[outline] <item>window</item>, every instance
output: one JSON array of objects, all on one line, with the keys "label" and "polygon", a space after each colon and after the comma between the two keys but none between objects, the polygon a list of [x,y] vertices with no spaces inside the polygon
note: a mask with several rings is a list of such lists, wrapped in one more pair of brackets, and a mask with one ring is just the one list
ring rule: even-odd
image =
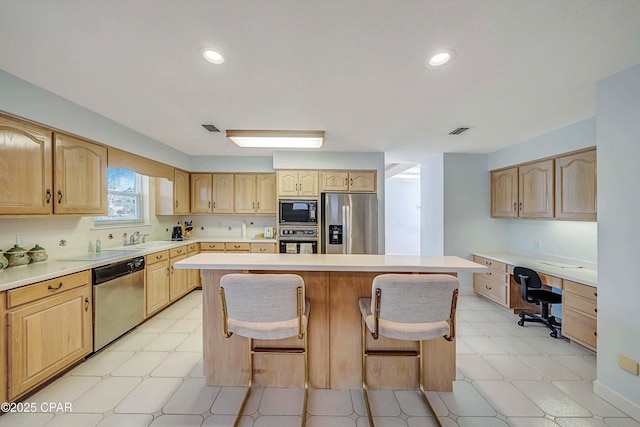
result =
[{"label": "window", "polygon": [[108,216],[94,217],[94,223],[97,225],[108,225],[132,223],[139,223],[143,221],[142,207],[142,182],[141,175],[129,170],[121,168],[108,168]]}]

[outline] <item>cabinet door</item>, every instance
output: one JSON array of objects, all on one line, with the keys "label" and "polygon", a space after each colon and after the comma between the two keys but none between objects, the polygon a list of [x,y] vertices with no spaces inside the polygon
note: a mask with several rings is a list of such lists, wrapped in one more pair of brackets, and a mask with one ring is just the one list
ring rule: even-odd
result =
[{"label": "cabinet door", "polygon": [[321,171],[321,191],[328,191],[335,192],[348,191],[349,189],[349,173],[345,171]]},{"label": "cabinet door", "polygon": [[226,214],[230,214],[234,212],[234,178],[233,174],[212,174],[213,188],[213,213]]},{"label": "cabinet door", "polygon": [[519,211],[518,216],[524,218],[551,218],[554,214],[554,181],[553,177],[554,169],[553,159],[542,161],[519,166],[519,175],[518,179],[519,187]]},{"label": "cabinet door", "polygon": [[182,269],[175,269],[174,266],[175,262],[185,259],[187,254],[171,258],[170,263],[170,281],[169,300],[173,301],[177,299],[186,294],[188,285],[187,278],[187,274],[188,270]]},{"label": "cabinet door", "polygon": [[[200,270],[196,269],[187,270],[187,291],[190,291],[200,286]],[[189,251],[187,257],[189,257],[197,254],[200,252],[198,243],[194,245],[198,248],[191,251]]]},{"label": "cabinet door", "polygon": [[64,368],[81,359],[92,351],[92,300],[91,287],[88,283],[86,286],[68,291],[62,294],[42,299],[37,302],[24,305],[20,309],[8,311],[9,351],[9,368],[10,374],[9,397],[15,398],[54,375]]},{"label": "cabinet door", "polygon": [[169,277],[170,273],[169,260],[165,260],[147,266],[146,269],[145,294],[145,312],[147,316],[159,310],[167,305],[170,301],[169,292]]},{"label": "cabinet door", "polygon": [[555,161],[556,198],[555,209],[555,217],[560,219],[597,221],[597,175],[596,149],[559,157]]},{"label": "cabinet door", "polygon": [[257,214],[268,214],[275,215],[277,203],[276,194],[276,178],[275,174],[256,174],[256,202],[257,200],[256,211]]},{"label": "cabinet door", "polygon": [[298,171],[277,171],[278,189],[278,197],[289,196],[298,196]]},{"label": "cabinet door", "polygon": [[358,192],[376,192],[376,172],[364,172],[349,172],[349,191]]},{"label": "cabinet door", "polygon": [[518,203],[518,167],[491,172],[491,217],[500,218],[518,218],[518,213],[517,205]]},{"label": "cabinet door", "polygon": [[52,194],[52,158],[51,147],[52,135],[51,131],[0,116],[0,214],[48,214],[52,212],[53,199]]},{"label": "cabinet door", "polygon": [[174,214],[185,214],[190,213],[190,178],[189,173],[181,170],[175,169],[174,194]]},{"label": "cabinet door", "polygon": [[107,148],[96,144],[63,134],[55,134],[55,170],[54,213],[81,214],[107,215],[107,190]]},{"label": "cabinet door", "polygon": [[235,213],[246,213],[251,214],[256,212],[256,174],[236,174],[234,186],[235,190]]},{"label": "cabinet door", "polygon": [[299,171],[298,181],[299,195],[302,196],[317,197],[319,194],[319,177],[317,171]]},{"label": "cabinet door", "polygon": [[199,174],[195,173],[190,175],[191,189],[191,199],[190,203],[191,207],[191,213],[212,213],[212,174]]}]

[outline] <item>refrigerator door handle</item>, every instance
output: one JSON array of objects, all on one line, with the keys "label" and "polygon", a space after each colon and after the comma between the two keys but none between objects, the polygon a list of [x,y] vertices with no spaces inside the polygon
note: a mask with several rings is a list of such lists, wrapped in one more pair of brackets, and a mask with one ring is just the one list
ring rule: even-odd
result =
[{"label": "refrigerator door handle", "polygon": [[345,236],[343,236],[345,243],[346,252],[347,254],[351,254],[351,241],[350,230],[351,226],[350,221],[351,223],[350,212],[350,207],[348,204],[346,207],[345,205],[346,211],[346,215],[345,219],[346,229],[344,232]]},{"label": "refrigerator door handle", "polygon": [[347,218],[346,216],[347,206],[343,205],[342,208],[342,234],[343,232],[342,239],[343,237],[342,246],[342,253],[344,254],[348,253],[347,250]]}]

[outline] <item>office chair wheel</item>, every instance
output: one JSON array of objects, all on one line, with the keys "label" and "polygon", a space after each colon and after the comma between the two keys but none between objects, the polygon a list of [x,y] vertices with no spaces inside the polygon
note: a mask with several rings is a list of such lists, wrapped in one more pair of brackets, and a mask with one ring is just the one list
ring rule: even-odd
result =
[{"label": "office chair wheel", "polygon": [[558,336],[557,331],[554,331],[550,333],[550,336],[554,338],[558,338]]},{"label": "office chair wheel", "polygon": [[519,315],[520,319],[518,322],[518,325],[523,326],[524,326],[525,321],[524,318],[524,313],[520,313]]}]

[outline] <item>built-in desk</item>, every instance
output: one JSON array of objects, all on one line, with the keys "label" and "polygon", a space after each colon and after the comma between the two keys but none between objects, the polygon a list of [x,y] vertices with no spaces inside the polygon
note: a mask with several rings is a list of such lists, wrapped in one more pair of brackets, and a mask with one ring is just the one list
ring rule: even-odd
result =
[{"label": "built-in desk", "polygon": [[516,313],[523,311],[539,312],[539,307],[528,303],[521,298],[520,284],[513,279],[513,268],[518,265],[535,270],[540,276],[543,284],[562,291],[562,335],[595,351],[597,346],[597,271],[592,268],[586,268],[574,263],[568,264],[517,254],[505,252],[479,252],[474,254],[474,261],[487,267],[488,271],[474,274],[474,290],[480,295]]},{"label": "built-in desk", "polygon": [[[359,388],[361,384],[361,326],[358,298],[371,297],[372,278],[383,273],[442,273],[456,275],[460,272],[483,272],[485,267],[458,257],[431,257],[376,255],[282,254],[260,254],[202,253],[175,263],[175,268],[200,269],[203,289],[203,307],[204,371],[207,385],[243,386],[248,382],[248,362],[245,356],[247,349],[246,339],[235,335],[229,338],[223,337],[219,289],[220,278],[226,274],[236,272],[264,273],[268,272],[291,273],[300,275],[305,282],[307,298],[311,303],[308,328],[310,379],[310,387],[346,389]],[[424,383],[428,390],[451,391],[456,374],[455,361],[455,341],[449,342],[443,339],[424,341]],[[412,358],[372,358],[367,367],[376,374],[370,376],[369,387],[380,389],[409,389],[417,387],[418,361]],[[303,371],[300,358],[293,356],[279,356],[257,355],[254,363],[255,381],[259,386],[298,387],[303,383]],[[382,338],[369,342],[368,347],[376,349],[417,349],[417,343]],[[298,338],[292,338],[283,345],[299,346]],[[262,346],[269,343],[255,343]]]}]

